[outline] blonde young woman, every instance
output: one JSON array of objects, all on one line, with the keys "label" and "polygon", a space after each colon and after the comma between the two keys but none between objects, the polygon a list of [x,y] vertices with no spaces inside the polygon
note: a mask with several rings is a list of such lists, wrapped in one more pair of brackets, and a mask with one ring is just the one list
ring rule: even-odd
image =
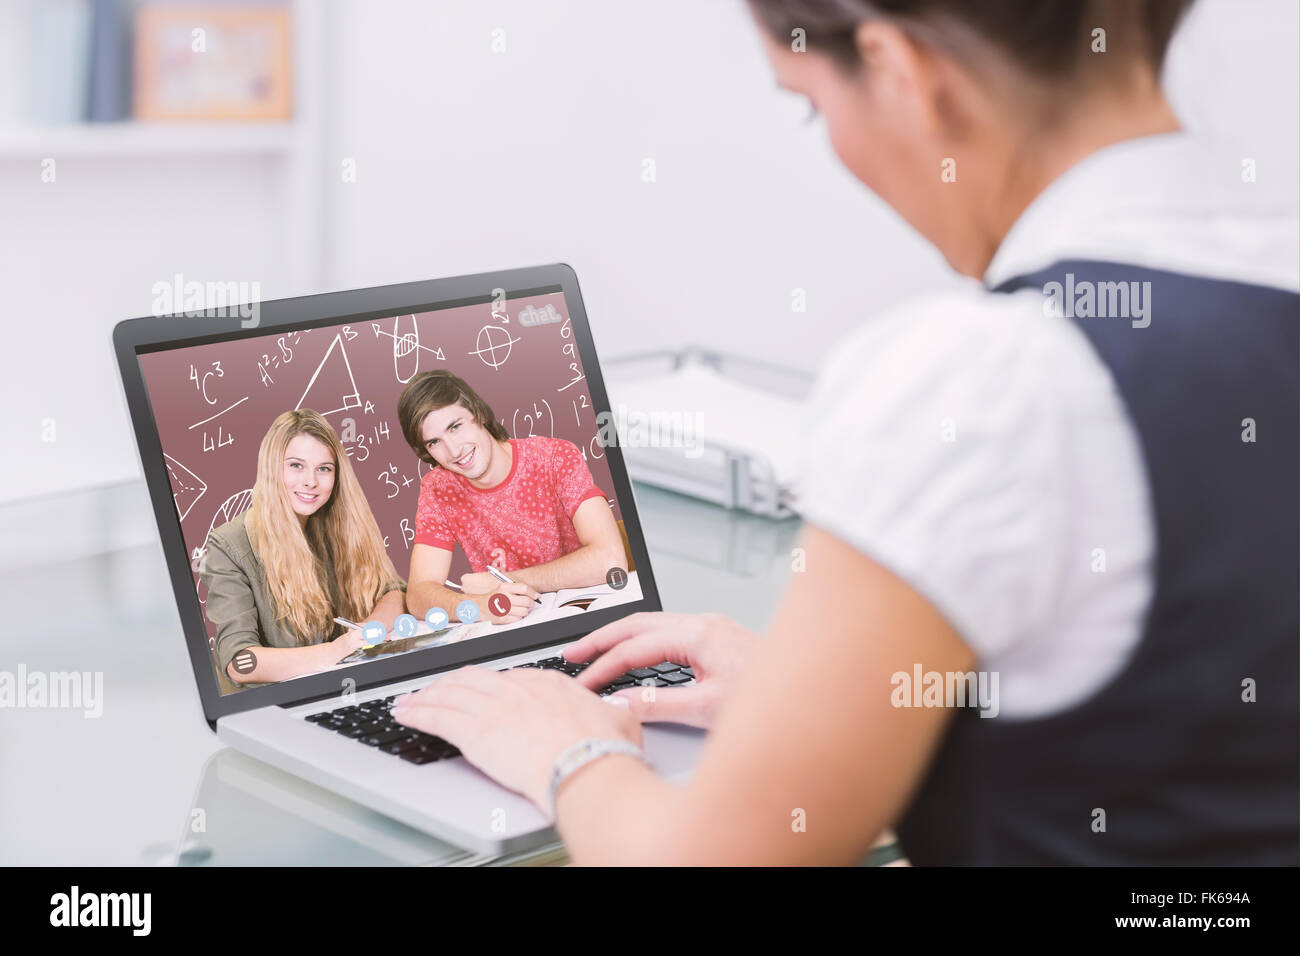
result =
[{"label": "blonde young woman", "polygon": [[260,446],[256,480],[249,510],[209,534],[200,574],[208,592],[206,613],[217,629],[215,652],[217,667],[239,684],[274,682],[306,674],[334,664],[362,646],[361,632],[335,623],[335,616],[356,622],[379,621],[388,629],[405,609],[404,586],[386,552],[380,532],[335,431],[319,413],[306,409],[284,412],[271,425]]}]

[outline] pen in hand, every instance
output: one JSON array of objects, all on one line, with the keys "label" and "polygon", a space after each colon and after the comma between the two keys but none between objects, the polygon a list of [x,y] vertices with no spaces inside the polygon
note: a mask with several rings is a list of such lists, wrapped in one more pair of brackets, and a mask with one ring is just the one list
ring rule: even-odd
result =
[{"label": "pen in hand", "polygon": [[[486,570],[501,582],[511,584],[516,583],[494,566],[489,564]],[[534,598],[535,603],[540,605],[542,603],[539,598]]]}]

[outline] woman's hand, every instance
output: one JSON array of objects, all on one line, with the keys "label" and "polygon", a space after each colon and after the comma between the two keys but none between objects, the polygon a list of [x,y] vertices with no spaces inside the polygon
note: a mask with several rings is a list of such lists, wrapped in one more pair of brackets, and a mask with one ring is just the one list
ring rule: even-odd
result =
[{"label": "woman's hand", "polygon": [[459,748],[468,761],[503,785],[528,797],[545,813],[550,813],[550,779],[555,759],[570,746],[585,738],[620,739],[641,746],[641,726],[625,708],[608,704],[571,678],[556,671],[529,668],[499,671],[468,666],[447,675],[422,690],[396,699],[392,712],[395,719],[412,728],[444,738]]},{"label": "woman's hand", "polygon": [[363,636],[362,629],[347,628],[342,635],[319,646],[323,655],[323,665],[327,666],[339,663],[348,656],[366,645]]},{"label": "woman's hand", "polygon": [[697,684],[676,688],[634,688],[618,692],[610,698],[625,698],[632,714],[642,722],[669,721],[704,728],[710,727],[733,682],[748,659],[758,639],[758,635],[722,614],[677,614],[661,612],[642,612],[606,625],[564,649],[565,658],[575,663],[594,661],[576,678],[583,686],[593,689],[603,687],[627,671],[668,661],[692,667]]}]

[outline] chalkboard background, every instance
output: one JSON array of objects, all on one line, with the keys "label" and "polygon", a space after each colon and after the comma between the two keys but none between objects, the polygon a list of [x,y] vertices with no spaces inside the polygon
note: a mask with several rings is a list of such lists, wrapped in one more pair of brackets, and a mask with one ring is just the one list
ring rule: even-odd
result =
[{"label": "chalkboard background", "polygon": [[[417,372],[444,368],[464,378],[487,402],[512,438],[546,435],[572,441],[582,449],[597,487],[605,491],[618,521],[622,517],[598,435],[596,418],[561,292],[494,304],[490,302],[369,321],[199,345],[139,356],[200,601],[207,599],[197,572],[208,533],[249,508],[259,446],[271,422],[286,409],[309,408],[323,414],[342,438],[354,434],[344,445],[399,574],[408,577],[420,478],[429,470],[404,441],[395,411],[401,389]],[[471,569],[459,546],[452,561],[452,580]],[[207,621],[210,647],[216,628]]]}]

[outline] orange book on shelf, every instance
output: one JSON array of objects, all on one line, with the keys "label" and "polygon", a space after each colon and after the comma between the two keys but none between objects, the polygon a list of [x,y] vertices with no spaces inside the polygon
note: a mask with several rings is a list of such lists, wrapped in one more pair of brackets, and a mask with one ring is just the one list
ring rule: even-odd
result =
[{"label": "orange book on shelf", "polygon": [[144,121],[196,120],[203,121],[286,121],[292,117],[291,17],[287,9],[271,7],[232,8],[207,4],[167,4],[143,5],[135,15],[134,119]]}]

